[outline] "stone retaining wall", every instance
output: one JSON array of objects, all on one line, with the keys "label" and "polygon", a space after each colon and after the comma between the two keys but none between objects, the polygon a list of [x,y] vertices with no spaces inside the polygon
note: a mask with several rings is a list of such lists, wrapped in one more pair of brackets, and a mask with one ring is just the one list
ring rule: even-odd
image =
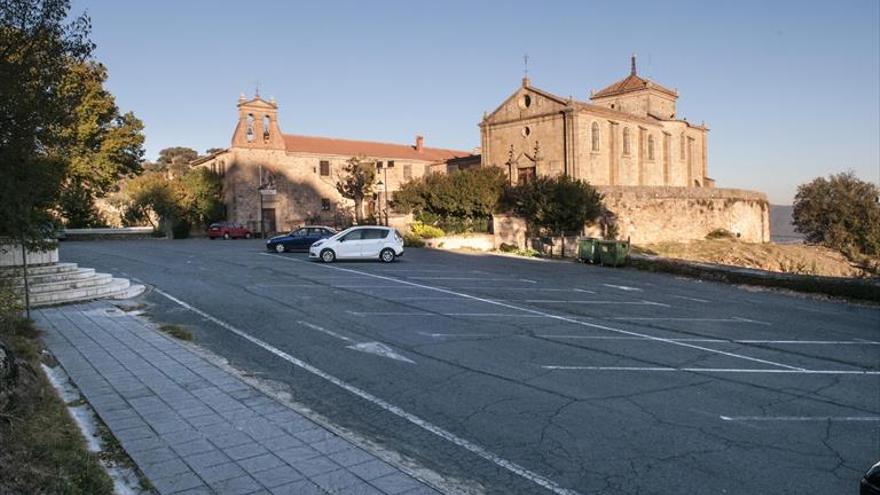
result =
[{"label": "stone retaining wall", "polygon": [[[95,228],[65,229],[62,233],[62,237],[66,240],[104,240],[123,239],[128,240],[152,238],[154,230],[152,227],[127,227],[123,228]],[[193,234],[198,234],[195,228]]]},{"label": "stone retaining wall", "polygon": [[[0,267],[14,267],[23,266],[24,262],[22,258],[21,244],[13,243],[0,243]],[[44,251],[27,251],[27,257],[28,265],[40,265],[54,263],[58,263],[58,249],[57,247]]]},{"label": "stone retaining wall", "polygon": [[447,249],[469,249],[483,251],[489,251],[495,248],[495,237],[491,234],[482,234],[474,233],[472,234],[450,235],[429,239],[425,239],[425,247]]},{"label": "stone retaining wall", "polygon": [[[634,244],[645,244],[663,242],[676,242],[703,239],[713,230],[726,229],[745,242],[770,242],[769,204],[765,195],[758,192],[734,189],[667,187],[597,186],[597,190],[604,195],[604,204],[616,217],[620,239],[630,238]],[[588,235],[598,236],[598,227],[588,229]]]}]

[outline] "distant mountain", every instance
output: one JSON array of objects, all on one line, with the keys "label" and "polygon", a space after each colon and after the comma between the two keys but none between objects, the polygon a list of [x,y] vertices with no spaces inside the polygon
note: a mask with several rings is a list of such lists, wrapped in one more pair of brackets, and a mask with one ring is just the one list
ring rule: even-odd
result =
[{"label": "distant mountain", "polygon": [[771,242],[786,244],[803,243],[803,235],[796,232],[793,223],[793,206],[789,205],[770,205]]}]

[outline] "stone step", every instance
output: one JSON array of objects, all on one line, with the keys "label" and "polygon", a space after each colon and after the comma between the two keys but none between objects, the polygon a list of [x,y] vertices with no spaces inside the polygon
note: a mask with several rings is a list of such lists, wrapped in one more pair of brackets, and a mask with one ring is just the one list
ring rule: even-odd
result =
[{"label": "stone step", "polygon": [[114,300],[115,299],[127,299],[139,296],[145,291],[146,287],[141,284],[130,284],[128,288],[112,296]]},{"label": "stone step", "polygon": [[[52,273],[33,275],[29,275],[28,280],[30,285],[49,284],[57,282],[80,280],[89,278],[95,276],[95,270],[91,268],[77,268],[77,270]],[[22,287],[24,284],[24,278],[15,278],[12,284],[13,287]]]},{"label": "stone step", "polygon": [[[63,291],[89,287],[94,287],[110,283],[113,278],[111,274],[97,273],[93,272],[92,276],[80,279],[65,280],[48,283],[33,284],[29,286],[29,291],[31,295],[45,293]],[[17,287],[23,291],[23,286]]]},{"label": "stone step", "polygon": [[[78,265],[75,263],[56,263],[52,264],[33,266],[28,266],[28,275],[39,275],[60,273],[74,271],[76,270]],[[0,278],[18,277],[22,276],[22,270],[19,266],[15,268],[6,268],[0,269]]]},{"label": "stone step", "polygon": [[87,301],[95,299],[115,297],[119,295],[126,295],[131,285],[128,279],[111,278],[109,282],[101,285],[58,291],[44,293],[32,294],[30,303],[34,306],[47,306],[73,302]]}]

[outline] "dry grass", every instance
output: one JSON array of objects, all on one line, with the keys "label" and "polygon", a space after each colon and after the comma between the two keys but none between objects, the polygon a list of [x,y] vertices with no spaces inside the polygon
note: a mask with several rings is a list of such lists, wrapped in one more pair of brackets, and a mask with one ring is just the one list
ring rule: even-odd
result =
[{"label": "dry grass", "polygon": [[8,316],[0,317],[0,337],[16,354],[19,364],[19,375],[6,400],[0,407],[0,493],[113,494],[113,483],[100,463],[97,454],[89,452],[78,428],[70,416],[64,403],[58,396],[39,366],[41,345],[38,339],[38,332],[28,320]]},{"label": "dry grass", "polygon": [[178,339],[186,341],[193,341],[194,338],[192,333],[188,330],[181,326],[173,324],[167,324],[159,327],[161,331],[162,331]]},{"label": "dry grass", "polygon": [[741,242],[727,239],[694,241],[686,243],[662,243],[639,246],[635,252],[660,255],[664,257],[761,269],[775,272],[838,277],[863,277],[869,275],[863,268],[847,259],[844,255],[834,250],[818,246],[767,243],[763,244]]}]

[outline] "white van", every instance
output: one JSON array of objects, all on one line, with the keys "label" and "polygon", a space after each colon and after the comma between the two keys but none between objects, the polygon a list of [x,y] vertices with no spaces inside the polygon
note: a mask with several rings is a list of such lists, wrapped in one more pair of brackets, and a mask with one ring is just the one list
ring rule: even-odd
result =
[{"label": "white van", "polygon": [[399,232],[392,228],[380,226],[357,226],[345,230],[329,238],[317,241],[310,246],[309,253],[309,259],[319,259],[327,263],[333,262],[337,259],[378,259],[389,264],[404,253],[404,241]]}]

